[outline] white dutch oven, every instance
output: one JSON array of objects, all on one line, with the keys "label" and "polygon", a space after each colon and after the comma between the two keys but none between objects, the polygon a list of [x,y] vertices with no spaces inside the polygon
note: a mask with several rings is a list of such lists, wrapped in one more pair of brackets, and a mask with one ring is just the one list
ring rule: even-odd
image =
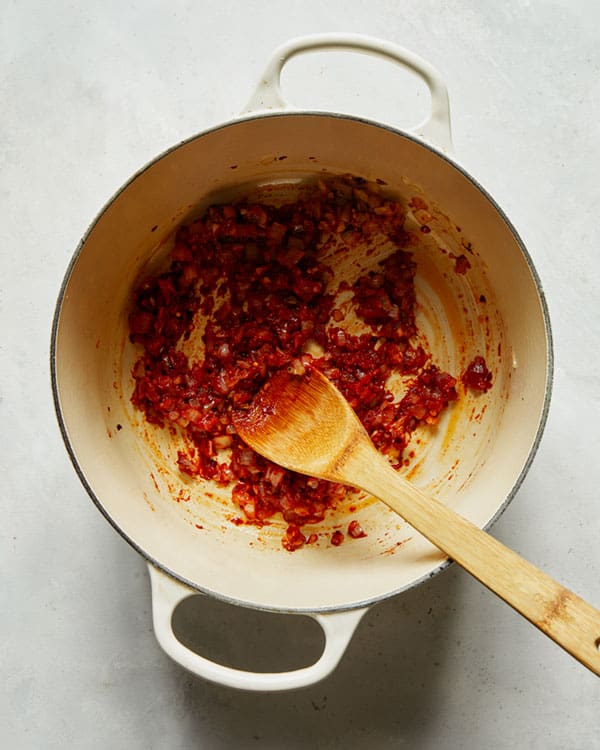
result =
[{"label": "white dutch oven", "polygon": [[[136,355],[127,338],[127,316],[131,292],[144,270],[161,262],[175,227],[218,195],[230,194],[243,185],[289,183],[322,172],[349,173],[385,183],[387,189],[408,201],[418,195],[428,207],[411,213],[409,221],[431,227],[417,253],[420,325],[439,366],[458,374],[475,354],[484,354],[494,374],[494,387],[485,395],[464,394],[435,430],[423,435],[410,470],[411,478],[483,528],[492,524],[515,493],[530,464],[542,432],[549,401],[552,363],[550,329],[544,298],[531,259],[512,225],[489,195],[453,160],[447,92],[437,72],[415,55],[391,45],[361,36],[325,35],[290,42],[275,53],[246,112],[241,118],[199,134],[157,158],[122,187],[93,223],[73,257],[59,297],[52,335],[52,372],[55,404],[66,445],[80,478],[99,509],[128,542],[148,560],[152,584],[154,630],[163,649],[184,667],[209,680],[244,689],[275,690],[304,686],[325,677],[337,664],[367,607],[422,582],[447,566],[448,560],[383,505],[365,497],[354,514],[341,507],[320,529],[330,532],[357,516],[369,536],[334,548],[325,542],[290,554],[281,548],[282,521],[260,529],[230,523],[235,511],[227,494],[205,483],[191,483],[174,470],[174,447],[164,435],[148,426],[130,405],[131,367]],[[380,55],[421,75],[431,91],[431,115],[413,134],[378,123],[336,114],[287,110],[278,83],[284,63],[297,53],[323,49],[339,49]],[[270,611],[310,614],[326,633],[323,655],[313,666],[285,673],[251,673],[225,667],[191,652],[174,637],[170,620],[178,603],[198,591],[240,605]],[[467,252],[472,269],[464,275],[452,271],[452,257]]]}]

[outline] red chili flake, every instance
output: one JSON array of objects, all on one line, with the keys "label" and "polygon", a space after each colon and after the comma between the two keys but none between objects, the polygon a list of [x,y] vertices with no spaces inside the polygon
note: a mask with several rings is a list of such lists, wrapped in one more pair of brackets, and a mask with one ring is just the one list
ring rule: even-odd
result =
[{"label": "red chili flake", "polygon": [[[446,406],[457,397],[454,377],[439,370],[417,340],[415,284],[416,265],[411,251],[416,239],[404,229],[405,206],[386,198],[359,178],[321,181],[299,201],[278,206],[246,201],[209,207],[202,217],[178,229],[168,269],[142,282],[135,293],[129,317],[130,340],[142,349],[132,371],[135,384],[132,401],[149,423],[184,433],[190,448],[178,451],[177,464],[181,473],[231,487],[232,500],[242,515],[231,520],[234,524],[250,523],[260,526],[279,513],[288,525],[282,544],[291,551],[316,540],[316,535],[303,536],[302,526],[319,523],[352,489],[286,471],[256,454],[237,437],[232,419],[233,411],[245,408],[272,374],[299,361],[317,367],[336,384],[358,415],[377,447],[399,465],[407,443],[417,426],[435,423]],[[331,289],[334,272],[325,256],[329,239],[338,235],[347,248],[362,246],[373,236],[385,236],[397,250],[350,286],[346,281]],[[193,360],[184,355],[180,344],[193,336],[196,317],[205,319],[203,357]],[[392,373],[407,377],[404,396],[398,401],[386,385]],[[351,333],[343,327],[347,312],[353,312],[362,323],[361,333]],[[335,299],[342,291],[347,297],[342,311]],[[413,199],[413,207],[421,207],[420,199]],[[308,351],[321,350],[321,356],[310,355]]]},{"label": "red chili flake", "polygon": [[462,275],[466,274],[471,267],[470,262],[464,254],[462,255],[454,257],[455,263],[454,269],[456,273]]},{"label": "red chili flake", "polygon": [[334,531],[331,537],[331,544],[334,546],[339,546],[343,543],[344,539],[344,536],[342,532],[338,530],[337,530],[335,531]]},{"label": "red chili flake", "polygon": [[492,374],[488,368],[483,357],[477,355],[468,366],[461,379],[464,385],[473,389],[485,392],[492,387]]},{"label": "red chili flake", "polygon": [[348,527],[348,534],[351,538],[355,539],[362,538],[366,537],[367,535],[357,520],[352,520]]}]

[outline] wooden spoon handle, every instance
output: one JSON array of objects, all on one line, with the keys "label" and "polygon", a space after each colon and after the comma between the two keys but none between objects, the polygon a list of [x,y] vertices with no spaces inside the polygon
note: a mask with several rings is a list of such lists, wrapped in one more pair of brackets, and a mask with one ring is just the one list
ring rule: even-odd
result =
[{"label": "wooden spoon handle", "polygon": [[525,617],[589,669],[600,676],[600,612],[585,601],[472,523],[433,498],[429,497],[404,479],[376,454],[369,453],[368,460],[352,461],[345,469],[346,479],[381,499],[435,545]]}]

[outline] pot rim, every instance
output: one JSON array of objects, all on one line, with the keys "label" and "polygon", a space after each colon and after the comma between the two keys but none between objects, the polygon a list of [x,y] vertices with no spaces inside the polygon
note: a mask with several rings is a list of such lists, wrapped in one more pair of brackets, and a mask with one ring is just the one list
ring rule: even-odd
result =
[{"label": "pot rim", "polygon": [[58,386],[57,363],[57,340],[63,302],[73,271],[89,237],[108,209],[134,181],[172,152],[198,139],[244,122],[283,117],[319,117],[354,121],[391,132],[427,149],[459,172],[486,198],[506,225],[522,253],[533,279],[541,307],[546,337],[546,384],[543,405],[534,439],[522,468],[512,487],[492,517],[482,528],[486,531],[499,519],[520,488],[532,464],[539,447],[548,417],[553,386],[554,362],[553,339],[548,306],[540,277],[529,253],[517,230],[496,200],[455,158],[410,132],[368,118],[348,114],[315,110],[290,109],[285,111],[269,111],[245,114],[203,130],[166,149],[138,169],[104,204],[89,225],[78,244],[69,262],[60,287],[53,315],[49,355],[51,385],[55,412],[63,441],[72,464],[83,486],[97,508],[119,535],[149,563],[191,589],[190,596],[196,592],[206,594],[226,603],[266,612],[303,614],[340,612],[368,607],[418,586],[450,567],[453,561],[448,559],[423,576],[402,587],[362,601],[348,604],[313,608],[280,608],[237,599],[192,582],[158,561],[125,533],[105,508],[89,483],[71,445],[61,407]]}]

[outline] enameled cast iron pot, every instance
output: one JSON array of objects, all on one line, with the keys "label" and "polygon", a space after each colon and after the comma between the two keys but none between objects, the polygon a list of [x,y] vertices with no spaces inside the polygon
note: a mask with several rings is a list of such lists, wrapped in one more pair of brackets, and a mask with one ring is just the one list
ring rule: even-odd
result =
[{"label": "enameled cast iron pot", "polygon": [[[419,447],[409,476],[481,527],[488,527],[515,494],[530,464],[542,432],[549,403],[552,364],[550,328],[545,301],[533,263],[514,228],[487,192],[452,157],[447,92],[432,66],[403,49],[365,37],[328,35],[295,40],[276,51],[244,116],[195,136],[157,158],[122,187],[97,217],[74,254],[60,293],[52,333],[51,361],[54,396],[61,430],[71,459],[90,496],[111,524],[148,560],[152,584],[154,629],[161,646],[180,664],[205,678],[235,687],[259,690],[287,689],[312,683],[326,676],[339,661],[366,607],[426,580],[449,564],[446,558],[379,502],[364,498],[358,516],[369,536],[335,549],[325,543],[289,554],[280,546],[282,524],[259,529],[231,524],[232,508],[227,494],[204,483],[194,485],[190,502],[175,502],[191,485],[176,472],[169,438],[148,426],[130,404],[132,366],[136,355],[127,337],[127,318],[132,290],[142,274],[164,257],[175,228],[216,197],[272,184],[294,185],[319,173],[350,174],[385,183],[386,189],[408,202],[416,196],[422,198],[409,221],[431,227],[417,253],[419,322],[439,366],[457,374],[475,354],[484,354],[494,375],[494,387],[485,395],[465,394]],[[278,86],[284,62],[297,53],[322,49],[339,49],[379,55],[418,73],[431,91],[431,115],[413,134],[355,117],[287,109]],[[180,600],[199,592],[255,609],[313,615],[325,632],[325,651],[313,666],[285,673],[258,674],[227,668],[191,652],[174,637],[170,622]],[[465,275],[452,272],[453,257],[467,252],[471,268]],[[323,525],[330,529],[346,521],[349,513],[342,508]]]}]

